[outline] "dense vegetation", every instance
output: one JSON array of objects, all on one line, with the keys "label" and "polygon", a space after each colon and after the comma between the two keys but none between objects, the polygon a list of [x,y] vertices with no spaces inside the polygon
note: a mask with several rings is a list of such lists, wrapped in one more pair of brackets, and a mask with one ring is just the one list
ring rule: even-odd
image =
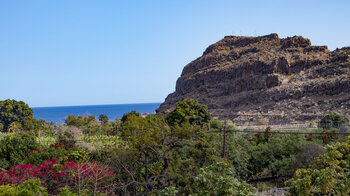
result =
[{"label": "dense vegetation", "polygon": [[[104,115],[100,115],[98,119],[94,116],[77,116],[71,115],[66,118],[65,124],[57,125],[33,118],[33,112],[25,103],[12,100],[0,101],[1,120],[0,151],[0,195],[255,195],[261,190],[247,183],[259,177],[266,176],[281,179],[289,186],[291,195],[349,194],[350,164],[350,138],[339,138],[336,125],[349,121],[335,113],[326,116],[320,124],[333,125],[319,130],[320,135],[310,134],[275,134],[269,128],[260,133],[235,132],[236,128],[231,121],[212,120],[206,107],[193,100],[185,100],[178,103],[175,110],[167,115],[160,114],[143,117],[135,111],[125,114],[122,118],[111,121]],[[223,150],[223,129],[227,130],[225,154]]]}]

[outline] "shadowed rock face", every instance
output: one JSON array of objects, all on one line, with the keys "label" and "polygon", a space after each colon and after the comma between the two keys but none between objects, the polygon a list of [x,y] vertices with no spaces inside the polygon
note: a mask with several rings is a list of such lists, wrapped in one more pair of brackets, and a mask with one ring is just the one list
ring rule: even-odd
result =
[{"label": "shadowed rock face", "polygon": [[229,119],[239,124],[250,121],[254,121],[261,117],[267,117],[272,122],[304,121],[315,120],[332,110],[336,111],[344,115],[350,115],[350,47],[329,51],[327,46],[312,46],[310,40],[299,36],[290,37],[285,39],[280,39],[276,33],[264,36],[254,37],[228,36],[207,48],[202,56],[185,66],[181,75],[176,82],[176,91],[168,95],[165,101],[157,111],[166,113],[171,111],[177,102],[187,98],[196,99],[202,104],[207,105],[213,116],[222,119]]}]

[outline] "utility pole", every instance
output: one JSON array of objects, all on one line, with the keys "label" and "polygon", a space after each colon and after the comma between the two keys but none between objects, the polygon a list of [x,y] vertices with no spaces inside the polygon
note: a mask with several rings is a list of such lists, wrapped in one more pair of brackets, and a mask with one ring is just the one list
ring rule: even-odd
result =
[{"label": "utility pole", "polygon": [[227,157],[226,156],[226,121],[224,122],[223,133],[223,158]]}]

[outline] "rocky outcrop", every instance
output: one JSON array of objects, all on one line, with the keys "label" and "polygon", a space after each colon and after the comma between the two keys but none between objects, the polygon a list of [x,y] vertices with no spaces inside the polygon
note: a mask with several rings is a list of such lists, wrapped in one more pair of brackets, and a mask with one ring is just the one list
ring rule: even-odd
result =
[{"label": "rocky outcrop", "polygon": [[229,119],[234,121],[238,124],[256,120],[262,117],[269,118],[271,122],[283,122],[316,120],[331,110],[336,111],[344,115],[350,115],[350,47],[329,51],[326,46],[312,46],[310,40],[297,36],[280,39],[276,33],[264,36],[255,37],[227,36],[220,41],[208,47],[204,52],[202,56],[185,66],[180,78],[176,81],[176,91],[170,94],[157,111],[166,113],[172,110],[177,102],[187,98],[196,99],[201,103],[207,105],[213,116],[222,119]]}]

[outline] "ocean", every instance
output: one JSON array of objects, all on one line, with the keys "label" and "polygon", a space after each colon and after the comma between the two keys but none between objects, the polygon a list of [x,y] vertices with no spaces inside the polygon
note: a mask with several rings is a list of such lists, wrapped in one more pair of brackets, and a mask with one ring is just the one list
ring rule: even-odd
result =
[{"label": "ocean", "polygon": [[101,105],[75,106],[68,106],[46,107],[32,107],[35,119],[44,119],[45,121],[49,121],[53,122],[57,124],[63,124],[66,117],[71,114],[78,115],[93,115],[97,117],[101,114],[107,115],[110,120],[115,120],[113,119],[122,117],[124,113],[127,113],[131,111],[135,111],[141,113],[145,113],[154,114],[156,109],[160,106],[161,103],[142,103],[138,104],[123,104]]}]

